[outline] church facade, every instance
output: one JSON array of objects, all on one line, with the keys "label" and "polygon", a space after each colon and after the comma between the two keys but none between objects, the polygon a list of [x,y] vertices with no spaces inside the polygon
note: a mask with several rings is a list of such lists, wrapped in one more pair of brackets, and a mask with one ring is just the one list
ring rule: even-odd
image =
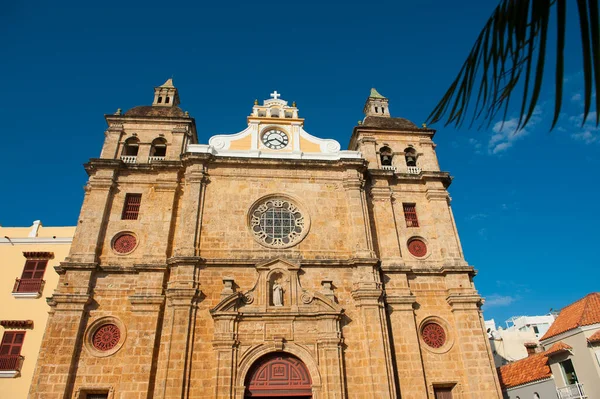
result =
[{"label": "church facade", "polygon": [[439,398],[501,398],[501,393],[480,310],[482,300],[473,286],[474,269],[464,259],[447,192],[451,177],[439,169],[433,139],[435,131],[390,115],[388,100],[373,89],[364,107],[365,119],[353,129],[348,150],[342,150],[338,141],[314,137],[305,131],[296,103],[290,105],[275,92],[261,104],[256,100],[244,130],[235,134],[213,136],[207,144],[198,143],[195,120],[179,108],[179,94],[170,79],[155,89],[153,104],[106,116],[108,127],[100,157],[85,164],[89,179],[70,254],[58,267],[59,285],[48,301],[51,311],[30,393],[31,398],[125,399],[202,398]]}]

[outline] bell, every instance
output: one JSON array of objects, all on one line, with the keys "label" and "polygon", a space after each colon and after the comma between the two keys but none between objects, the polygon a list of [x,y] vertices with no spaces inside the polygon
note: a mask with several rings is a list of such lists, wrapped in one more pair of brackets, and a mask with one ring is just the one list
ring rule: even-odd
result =
[{"label": "bell", "polygon": [[406,156],[406,160],[407,166],[416,166],[416,159],[412,156]]},{"label": "bell", "polygon": [[382,165],[391,165],[392,163],[392,157],[389,155],[382,155],[381,160]]}]

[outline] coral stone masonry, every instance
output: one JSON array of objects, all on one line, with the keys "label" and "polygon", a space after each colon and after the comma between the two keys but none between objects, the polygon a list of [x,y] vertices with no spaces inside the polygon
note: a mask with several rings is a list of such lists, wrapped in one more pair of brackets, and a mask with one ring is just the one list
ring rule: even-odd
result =
[{"label": "coral stone masonry", "polygon": [[238,133],[212,136],[207,143],[198,143],[195,120],[179,107],[179,93],[171,79],[155,89],[153,104],[106,116],[108,127],[100,157],[91,159],[85,166],[89,179],[70,254],[57,268],[61,278],[49,302],[51,311],[30,393],[32,399],[105,397],[111,399],[224,398],[438,398],[501,398],[501,394],[480,309],[482,301],[473,284],[474,270],[464,259],[447,192],[451,177],[439,169],[433,138],[435,131],[391,116],[388,99],[373,89],[364,106],[365,119],[349,133],[349,149],[343,150],[337,141],[309,135],[295,103],[289,105],[275,90],[265,102],[255,101],[245,128]]}]

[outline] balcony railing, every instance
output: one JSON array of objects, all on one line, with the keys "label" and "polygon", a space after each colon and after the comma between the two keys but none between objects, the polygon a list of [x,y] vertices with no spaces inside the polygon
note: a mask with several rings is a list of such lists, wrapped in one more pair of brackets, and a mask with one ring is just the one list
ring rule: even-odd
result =
[{"label": "balcony railing", "polygon": [[165,160],[165,156],[149,156],[148,161],[149,159],[149,163],[151,163],[159,161],[163,161]]},{"label": "balcony railing", "polygon": [[419,167],[413,166],[407,166],[407,173],[410,174],[417,174],[421,173],[421,169]]},{"label": "balcony railing", "polygon": [[45,281],[40,279],[21,279],[17,278],[14,285],[13,293],[30,293],[41,294],[45,283]]},{"label": "balcony railing", "polygon": [[383,165],[380,167],[384,170],[396,171],[396,167],[391,165]]},{"label": "balcony railing", "polygon": [[588,397],[584,394],[583,384],[578,383],[574,383],[576,384],[569,385],[561,388],[557,388],[558,399],[584,399]]},{"label": "balcony railing", "polygon": [[136,163],[137,157],[138,156],[132,156],[122,155],[121,158],[122,161],[126,163]]},{"label": "balcony railing", "polygon": [[20,355],[0,355],[0,371],[13,371],[17,372],[21,370],[22,365],[24,357]]}]

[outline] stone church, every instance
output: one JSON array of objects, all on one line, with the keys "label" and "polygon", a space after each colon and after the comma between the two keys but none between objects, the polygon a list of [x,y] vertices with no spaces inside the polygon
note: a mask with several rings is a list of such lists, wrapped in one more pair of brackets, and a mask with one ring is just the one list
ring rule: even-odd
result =
[{"label": "stone church", "polygon": [[49,299],[50,315],[29,397],[42,399],[291,398],[301,399],[382,398],[501,398],[500,389],[482,319],[481,300],[472,282],[476,272],[464,259],[447,192],[452,177],[439,169],[433,138],[436,131],[390,115],[389,100],[373,89],[364,106],[365,119],[353,128],[347,151],[335,140],[309,135],[295,103],[284,102],[276,91],[264,102],[255,101],[245,127],[239,133],[214,135],[207,144],[198,142],[196,121],[179,107],[179,92],[170,79],[155,89],[152,104],[105,116],[108,126],[100,156],[84,165],[89,178],[70,254],[57,268],[60,278],[57,289]]}]

